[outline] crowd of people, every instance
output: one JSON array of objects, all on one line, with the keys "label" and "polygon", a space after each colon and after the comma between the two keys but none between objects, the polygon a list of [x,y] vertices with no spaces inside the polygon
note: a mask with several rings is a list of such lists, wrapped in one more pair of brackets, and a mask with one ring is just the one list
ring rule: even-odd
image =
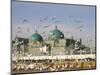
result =
[{"label": "crowd of people", "polygon": [[17,73],[24,72],[22,73],[27,72],[49,72],[52,71],[50,72],[55,71],[72,70],[85,69],[91,69],[95,68],[96,64],[95,66],[95,60],[93,59],[81,59],[83,60],[77,59],[69,59],[71,60],[65,59],[67,60],[45,60],[31,61],[25,61],[13,62],[12,65],[12,71],[15,72],[19,72]]}]

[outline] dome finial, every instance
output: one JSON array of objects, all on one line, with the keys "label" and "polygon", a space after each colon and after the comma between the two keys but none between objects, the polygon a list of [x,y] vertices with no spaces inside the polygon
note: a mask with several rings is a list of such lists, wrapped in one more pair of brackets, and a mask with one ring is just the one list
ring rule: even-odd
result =
[{"label": "dome finial", "polygon": [[35,32],[37,33],[37,29]]},{"label": "dome finial", "polygon": [[54,27],[57,29],[57,26]]}]

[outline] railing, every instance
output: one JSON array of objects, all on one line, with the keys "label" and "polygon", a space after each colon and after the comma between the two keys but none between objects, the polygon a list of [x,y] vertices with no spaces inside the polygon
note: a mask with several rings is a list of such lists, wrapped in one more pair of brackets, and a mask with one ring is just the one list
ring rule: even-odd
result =
[{"label": "railing", "polygon": [[50,56],[26,56],[18,58],[17,57],[13,57],[12,59],[13,61],[20,60],[38,60],[51,59],[81,59],[90,58],[95,59],[95,54],[83,54],[79,55],[64,55]]}]

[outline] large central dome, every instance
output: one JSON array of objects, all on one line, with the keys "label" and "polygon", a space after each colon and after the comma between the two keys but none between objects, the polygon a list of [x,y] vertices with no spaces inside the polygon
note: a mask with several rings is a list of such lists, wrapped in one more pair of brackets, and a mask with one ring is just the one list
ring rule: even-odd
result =
[{"label": "large central dome", "polygon": [[41,35],[37,33],[37,30],[36,33],[34,33],[31,37],[32,41],[43,41],[43,39]]},{"label": "large central dome", "polygon": [[63,39],[64,38],[64,34],[57,28],[57,25],[54,30],[50,32],[50,37],[53,39]]}]

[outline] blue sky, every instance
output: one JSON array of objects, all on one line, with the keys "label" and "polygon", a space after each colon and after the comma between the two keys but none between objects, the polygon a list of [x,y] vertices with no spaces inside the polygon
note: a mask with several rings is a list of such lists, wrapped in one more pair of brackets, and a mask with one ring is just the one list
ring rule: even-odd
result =
[{"label": "blue sky", "polygon": [[[18,27],[21,27],[21,31],[22,33],[18,35],[24,37],[30,37],[37,29],[39,34],[40,33],[44,38],[48,37],[49,32],[54,29],[57,24],[58,29],[62,31],[65,35],[66,38],[70,38],[72,36],[76,39],[82,38],[84,43],[92,46],[93,45],[94,47],[95,41],[95,10],[95,6],[86,6],[72,5],[56,4],[39,3],[22,2],[18,2],[14,1],[12,3],[12,38],[14,38],[16,34],[17,30],[18,32]],[[27,22],[23,23],[23,20],[27,20]],[[49,26],[48,28],[44,28],[45,26]],[[29,29],[29,32],[27,32],[27,29]],[[45,32],[45,34],[42,34],[42,32]],[[91,42],[87,42],[90,40],[92,40]],[[55,21],[60,21],[56,23]],[[47,18],[46,20],[44,19]],[[39,21],[42,20],[41,22]]]}]

